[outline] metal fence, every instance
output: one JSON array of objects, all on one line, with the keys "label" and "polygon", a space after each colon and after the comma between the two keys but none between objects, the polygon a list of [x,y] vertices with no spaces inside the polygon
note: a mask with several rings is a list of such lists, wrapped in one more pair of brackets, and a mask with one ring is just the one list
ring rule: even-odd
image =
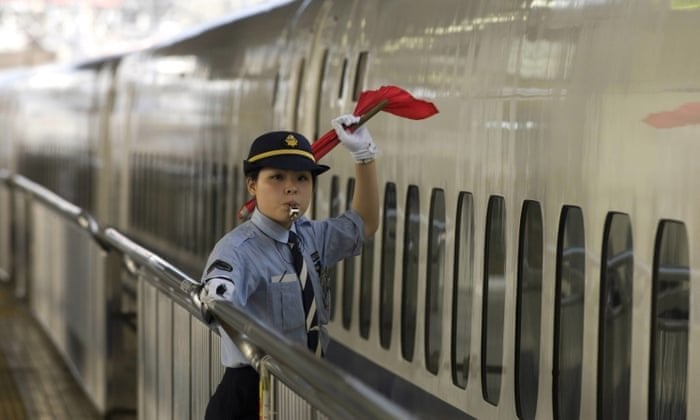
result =
[{"label": "metal fence", "polygon": [[[224,373],[219,360],[219,334],[205,324],[200,313],[197,293],[199,284],[163,258],[142,247],[114,228],[104,228],[89,214],[41,186],[18,175],[0,171],[0,207],[3,211],[0,220],[0,243],[5,251],[0,254],[0,266],[14,282],[17,296],[28,296],[31,309],[98,410],[104,414],[131,411],[146,419],[202,419],[210,396]],[[210,305],[210,312],[261,375],[261,417],[293,419],[338,418],[411,418],[410,414],[354,378],[315,356],[228,302],[215,302]]]}]

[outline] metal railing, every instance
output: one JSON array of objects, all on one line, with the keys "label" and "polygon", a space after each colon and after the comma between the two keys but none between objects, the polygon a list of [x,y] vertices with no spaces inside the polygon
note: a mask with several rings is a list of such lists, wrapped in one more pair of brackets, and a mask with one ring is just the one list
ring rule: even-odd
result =
[{"label": "metal railing", "polygon": [[[261,381],[266,384],[271,374],[323,413],[333,418],[391,418],[402,419],[413,418],[411,414],[350,375],[344,373],[266,325],[248,315],[245,311],[228,302],[213,302],[209,305],[209,312],[238,346],[254,368],[261,373]],[[164,295],[185,309],[195,318],[204,323],[198,295],[199,283],[186,275],[183,271],[113,228],[103,228],[90,214],[42,186],[35,183],[22,176],[1,170],[0,180],[15,190],[35,198],[64,218],[88,232],[97,244],[107,251],[116,251],[122,256],[130,271],[136,272],[144,268],[154,275],[144,277]],[[269,408],[270,400],[263,400],[261,406]]]}]

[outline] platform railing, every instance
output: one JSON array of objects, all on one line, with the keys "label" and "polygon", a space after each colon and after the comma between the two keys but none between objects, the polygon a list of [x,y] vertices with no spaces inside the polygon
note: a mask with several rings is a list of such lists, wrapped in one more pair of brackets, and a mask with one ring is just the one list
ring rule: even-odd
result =
[{"label": "platform railing", "polygon": [[[3,210],[11,209],[9,220],[2,219],[12,227],[2,230],[2,243],[11,243],[11,265],[8,269],[18,298],[26,298],[32,315],[42,327],[75,378],[99,412],[105,416],[135,412],[135,406],[128,403],[137,395],[133,390],[136,380],[128,380],[127,367],[120,360],[130,361],[125,355],[128,340],[136,341],[134,331],[129,338],[124,335],[124,325],[118,320],[121,280],[121,263],[116,253],[111,252],[101,239],[99,226],[91,215],[44,187],[24,177],[5,172],[2,177],[4,187],[2,192]],[[114,379],[126,377],[127,383],[116,383]]]},{"label": "platform railing", "polygon": [[[112,227],[103,228],[91,215],[43,187],[21,176],[0,171],[0,180],[17,193],[30,198],[29,208],[38,202],[68,223],[81,229],[83,237],[89,237],[97,250],[117,257],[130,275],[138,278],[138,359],[138,410],[140,418],[201,418],[209,396],[221,377],[218,349],[219,338],[214,329],[204,323],[198,297],[199,283],[172,264]],[[408,419],[412,415],[358,380],[316,357],[302,346],[293,342],[229,302],[211,302],[208,311],[248,358],[252,366],[261,372],[263,417],[306,418],[347,418]],[[285,393],[299,396],[314,409],[301,408],[296,415],[286,415],[285,410],[297,410],[297,402],[285,403],[275,398]],[[101,360],[108,360],[109,347],[103,344],[88,350],[104,352]],[[114,271],[114,263],[99,268]],[[47,217],[39,210],[38,217]]]},{"label": "platform railing", "polygon": [[[12,269],[11,266],[10,248],[11,228],[11,197],[9,188],[0,188],[0,282],[5,282],[9,281],[9,273]],[[0,169],[0,186],[7,186],[11,175],[9,171],[5,169]]]}]

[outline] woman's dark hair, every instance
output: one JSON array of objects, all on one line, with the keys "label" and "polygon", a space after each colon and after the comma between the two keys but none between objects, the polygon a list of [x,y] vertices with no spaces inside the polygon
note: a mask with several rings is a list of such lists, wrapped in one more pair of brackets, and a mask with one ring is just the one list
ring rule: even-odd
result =
[{"label": "woman's dark hair", "polygon": [[[257,181],[258,175],[259,177],[260,168],[256,170],[251,172],[246,175],[246,179],[250,177],[253,181]],[[313,190],[315,190],[317,183],[316,183],[318,175],[318,174],[311,173],[312,179]]]}]

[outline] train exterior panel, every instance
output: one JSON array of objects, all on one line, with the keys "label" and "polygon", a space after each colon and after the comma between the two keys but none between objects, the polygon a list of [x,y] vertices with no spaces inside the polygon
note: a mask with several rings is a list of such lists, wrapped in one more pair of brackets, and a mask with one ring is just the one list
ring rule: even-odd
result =
[{"label": "train exterior panel", "polygon": [[[383,113],[367,123],[380,150],[378,161],[383,223],[360,257],[344,261],[333,270],[332,361],[346,367],[421,417],[466,416],[477,418],[693,418],[700,415],[700,402],[694,399],[700,383],[700,323],[698,278],[700,230],[698,185],[700,57],[696,44],[700,36],[700,5],[693,1],[496,1],[320,0],[283,3],[253,14],[233,17],[154,48],[65,68],[40,71],[6,85],[0,104],[7,141],[0,145],[0,164],[43,184],[154,249],[197,278],[215,240],[239,223],[235,214],[247,198],[241,166],[251,140],[264,131],[292,128],[315,138],[329,130],[332,117],[352,111],[360,91],[395,84],[436,105],[441,112],[430,119],[414,121]],[[311,212],[317,218],[333,217],[349,207],[353,183],[352,163],[340,150],[323,159],[333,169],[319,179]]]}]

